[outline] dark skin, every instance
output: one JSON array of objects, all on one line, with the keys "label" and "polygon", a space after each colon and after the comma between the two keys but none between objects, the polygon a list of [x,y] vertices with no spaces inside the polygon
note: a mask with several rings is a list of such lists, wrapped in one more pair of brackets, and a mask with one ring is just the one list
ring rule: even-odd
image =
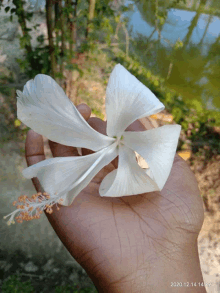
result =
[{"label": "dark skin", "polygon": [[[76,198],[70,206],[59,205],[59,211],[54,208],[54,212],[46,215],[56,233],[70,253],[86,271],[100,292],[185,292],[183,288],[172,288],[169,283],[176,280],[175,274],[181,275],[180,282],[203,282],[198,256],[197,238],[202,226],[204,218],[203,204],[195,177],[190,168],[182,158],[176,155],[170,175],[162,191],[122,197],[100,197],[99,192],[99,186],[105,176],[117,167],[118,157],[105,167],[94,177],[90,183]],[[42,136],[31,130],[27,133],[26,144],[26,158],[28,167],[45,159],[44,148]],[[106,134],[106,122],[94,117],[90,118],[91,110],[85,103],[76,106],[84,118],[96,131]],[[77,156],[78,152],[75,148],[48,141],[53,157]],[[146,128],[137,120],[128,127],[125,131],[142,131],[152,128],[151,122]],[[33,184],[38,192],[42,190],[38,180],[34,177]],[[91,150],[83,149],[81,154],[85,155],[93,153]],[[189,292],[205,292],[203,287],[198,291],[194,288]],[[160,284],[157,283],[160,275]]]}]

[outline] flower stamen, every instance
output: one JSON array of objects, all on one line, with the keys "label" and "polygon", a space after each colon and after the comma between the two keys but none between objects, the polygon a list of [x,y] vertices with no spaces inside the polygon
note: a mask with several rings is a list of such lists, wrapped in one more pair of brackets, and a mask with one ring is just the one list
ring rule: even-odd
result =
[{"label": "flower stamen", "polygon": [[[8,225],[13,224],[15,224],[14,217],[18,223],[22,223],[24,221],[29,221],[35,219],[39,219],[41,214],[43,213],[43,210],[50,214],[53,212],[52,206],[57,203],[61,204],[65,200],[64,199],[57,196],[55,197],[51,197],[48,193],[44,192],[43,193],[39,192],[36,194],[34,194],[30,197],[26,196],[28,195],[23,195],[19,196],[18,200],[13,202],[13,205],[17,205],[16,208],[17,208],[15,211],[4,217],[5,220],[8,216],[11,216],[8,222],[7,223]],[[15,214],[18,213],[19,211],[19,215],[15,217]],[[61,208],[57,207],[57,211]],[[24,203],[22,204],[17,204],[18,203]],[[34,210],[35,214],[33,215]]]}]

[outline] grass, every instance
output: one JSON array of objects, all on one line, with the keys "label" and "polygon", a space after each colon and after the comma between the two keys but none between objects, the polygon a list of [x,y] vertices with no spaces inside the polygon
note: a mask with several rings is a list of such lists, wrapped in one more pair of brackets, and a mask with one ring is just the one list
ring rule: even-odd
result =
[{"label": "grass", "polygon": [[[31,280],[26,281],[22,281],[20,276],[16,274],[10,276],[5,280],[4,281],[1,287],[1,292],[4,293],[35,293],[36,291],[33,285],[32,284]],[[92,288],[88,288],[90,287],[80,289],[78,284],[74,283],[73,285],[68,285],[70,284],[55,287],[54,293],[93,293],[98,292]]]},{"label": "grass", "polygon": [[26,282],[21,282],[21,281],[20,277],[16,275],[13,275],[11,276],[3,282],[3,284],[1,288],[2,293],[17,293],[21,292],[26,293],[33,293],[34,291],[34,289],[32,285],[30,280]]},{"label": "grass", "polygon": [[20,249],[14,251],[2,250],[0,249],[0,292],[5,293],[73,293],[98,293],[93,283],[83,268],[70,259],[65,257],[62,253],[55,255],[41,255],[27,256],[26,252],[25,252]]}]

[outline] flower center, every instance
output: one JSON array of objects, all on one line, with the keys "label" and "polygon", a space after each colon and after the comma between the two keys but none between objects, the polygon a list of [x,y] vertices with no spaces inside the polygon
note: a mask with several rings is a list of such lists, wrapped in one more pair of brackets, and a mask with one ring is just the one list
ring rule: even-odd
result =
[{"label": "flower center", "polygon": [[116,140],[117,144],[117,146],[122,145],[123,145],[123,140],[124,138],[122,134],[121,137],[113,136]]}]

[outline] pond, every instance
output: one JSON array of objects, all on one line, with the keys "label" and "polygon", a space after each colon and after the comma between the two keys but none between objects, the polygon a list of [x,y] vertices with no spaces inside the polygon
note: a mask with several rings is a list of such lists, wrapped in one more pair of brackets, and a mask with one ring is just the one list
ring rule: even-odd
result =
[{"label": "pond", "polygon": [[[133,11],[126,12],[122,15],[128,19],[127,27],[131,40],[129,48],[139,59],[143,65],[151,69],[153,73],[162,77],[168,87],[175,90],[182,95],[183,99],[195,99],[204,105],[208,110],[220,111],[220,92],[219,88],[220,72],[220,3],[217,1],[209,1],[205,0],[197,1],[180,1],[180,4],[174,8],[167,8],[172,1],[165,1],[143,0],[135,1],[127,0],[126,5],[133,4],[134,7]],[[156,10],[160,18],[156,23]],[[158,2],[158,7],[155,6]]]}]

